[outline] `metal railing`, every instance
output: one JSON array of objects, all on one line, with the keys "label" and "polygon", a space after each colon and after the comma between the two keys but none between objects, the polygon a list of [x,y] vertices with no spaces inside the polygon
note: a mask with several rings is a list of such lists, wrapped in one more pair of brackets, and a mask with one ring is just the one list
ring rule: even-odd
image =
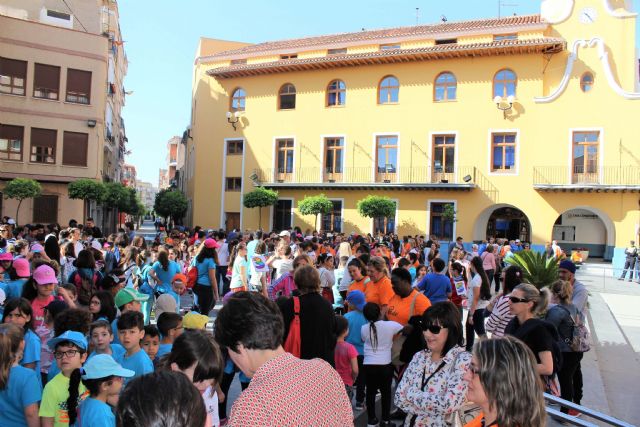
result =
[{"label": "metal railing", "polygon": [[477,176],[476,168],[472,166],[468,167],[461,166],[450,172],[437,169],[426,166],[416,167],[404,167],[396,168],[387,166],[383,168],[365,167],[347,167],[335,169],[331,169],[316,167],[304,167],[295,169],[277,168],[254,169],[258,182],[267,184],[280,183],[317,184],[325,183],[330,184],[368,184],[372,183],[425,184],[475,184]]},{"label": "metal railing", "polygon": [[589,421],[568,415],[563,413],[559,410],[550,407],[549,404],[554,404],[564,406],[570,409],[573,409],[592,419],[600,421],[603,424],[619,427],[634,427],[633,425],[597,411],[588,408],[562,399],[546,393],[545,392],[544,397],[547,404],[546,411],[549,416],[558,421],[573,425],[588,427],[594,427],[598,425]]},{"label": "metal railing", "polygon": [[633,166],[604,166],[601,168],[597,167],[569,166],[538,166],[533,168],[533,185],[583,185],[640,186],[640,168]]}]

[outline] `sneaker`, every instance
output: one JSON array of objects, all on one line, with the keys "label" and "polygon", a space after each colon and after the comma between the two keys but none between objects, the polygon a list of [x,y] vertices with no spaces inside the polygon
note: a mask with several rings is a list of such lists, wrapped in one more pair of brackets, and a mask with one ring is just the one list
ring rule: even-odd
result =
[{"label": "sneaker", "polygon": [[574,409],[569,409],[568,411],[568,415],[574,417],[579,417],[583,414],[582,413]]},{"label": "sneaker", "polygon": [[390,421],[383,421],[378,425],[381,427],[394,427],[396,426],[395,423],[394,423]]},{"label": "sneaker", "polygon": [[364,410],[365,407],[364,402],[356,402],[355,406],[355,410]]},{"label": "sneaker", "polygon": [[367,425],[367,427],[377,427],[379,426],[379,422],[377,418],[373,418],[375,419],[368,420]]}]

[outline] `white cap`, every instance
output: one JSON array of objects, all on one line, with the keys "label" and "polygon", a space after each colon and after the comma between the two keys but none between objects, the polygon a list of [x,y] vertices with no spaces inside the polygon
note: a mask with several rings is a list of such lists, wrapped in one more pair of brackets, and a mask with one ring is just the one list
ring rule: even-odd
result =
[{"label": "white cap", "polygon": [[284,230],[279,233],[280,238],[281,237],[290,237],[290,232],[286,230]]},{"label": "white cap", "polygon": [[520,240],[518,239],[515,240],[516,243],[520,243]]},{"label": "white cap", "polygon": [[7,222],[10,225],[15,225],[16,223],[14,219],[13,218],[9,218]]}]

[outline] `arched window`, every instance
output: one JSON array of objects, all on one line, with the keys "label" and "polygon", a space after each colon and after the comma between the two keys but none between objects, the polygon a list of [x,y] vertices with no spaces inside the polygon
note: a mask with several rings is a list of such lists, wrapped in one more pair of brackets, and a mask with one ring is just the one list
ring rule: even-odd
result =
[{"label": "arched window", "polygon": [[516,96],[517,78],[516,74],[512,71],[508,69],[502,69],[496,73],[493,82],[493,98],[499,96],[503,98],[507,98],[509,96]]},{"label": "arched window", "polygon": [[326,105],[330,107],[333,106],[341,106],[345,105],[346,99],[346,86],[344,82],[340,80],[334,80],[329,83],[327,90],[327,94]]},{"label": "arched window", "polygon": [[594,78],[593,74],[589,72],[585,72],[582,76],[580,81],[580,85],[581,89],[583,92],[587,92],[591,90],[593,86],[594,82]]},{"label": "arched window", "polygon": [[245,111],[245,103],[246,95],[245,90],[241,88],[238,88],[233,91],[231,101],[231,111]]},{"label": "arched window", "polygon": [[399,99],[399,83],[398,79],[394,76],[385,76],[381,81],[379,85],[378,92],[378,103],[381,104],[394,103],[398,103]]},{"label": "arched window", "polygon": [[280,89],[279,94],[279,109],[283,110],[290,109],[295,109],[296,101],[296,90],[294,85],[288,83],[283,85]]},{"label": "arched window", "polygon": [[434,97],[434,101],[449,101],[456,100],[457,92],[457,82],[455,77],[452,73],[448,72],[443,72],[436,77],[435,84]]}]

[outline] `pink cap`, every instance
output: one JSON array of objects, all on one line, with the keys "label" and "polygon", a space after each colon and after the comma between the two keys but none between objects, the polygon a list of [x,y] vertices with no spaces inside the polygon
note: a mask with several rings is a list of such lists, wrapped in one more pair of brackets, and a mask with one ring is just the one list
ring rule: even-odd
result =
[{"label": "pink cap", "polygon": [[33,253],[37,253],[44,252],[44,249],[42,245],[36,243],[36,244],[33,245],[30,250]]},{"label": "pink cap", "polygon": [[30,268],[29,263],[26,259],[22,258],[21,258],[14,260],[13,264],[12,264],[14,269],[15,269],[17,276],[21,278],[25,278],[30,276]]},{"label": "pink cap", "polygon": [[6,252],[4,253],[0,253],[0,261],[11,261],[13,260],[13,256],[11,252]]},{"label": "pink cap", "polygon": [[209,238],[204,241],[205,248],[212,248],[216,249],[220,247],[220,245],[213,239]]},{"label": "pink cap", "polygon": [[35,270],[33,274],[33,278],[38,285],[57,284],[58,282],[57,278],[53,269],[47,265],[41,265]]}]

